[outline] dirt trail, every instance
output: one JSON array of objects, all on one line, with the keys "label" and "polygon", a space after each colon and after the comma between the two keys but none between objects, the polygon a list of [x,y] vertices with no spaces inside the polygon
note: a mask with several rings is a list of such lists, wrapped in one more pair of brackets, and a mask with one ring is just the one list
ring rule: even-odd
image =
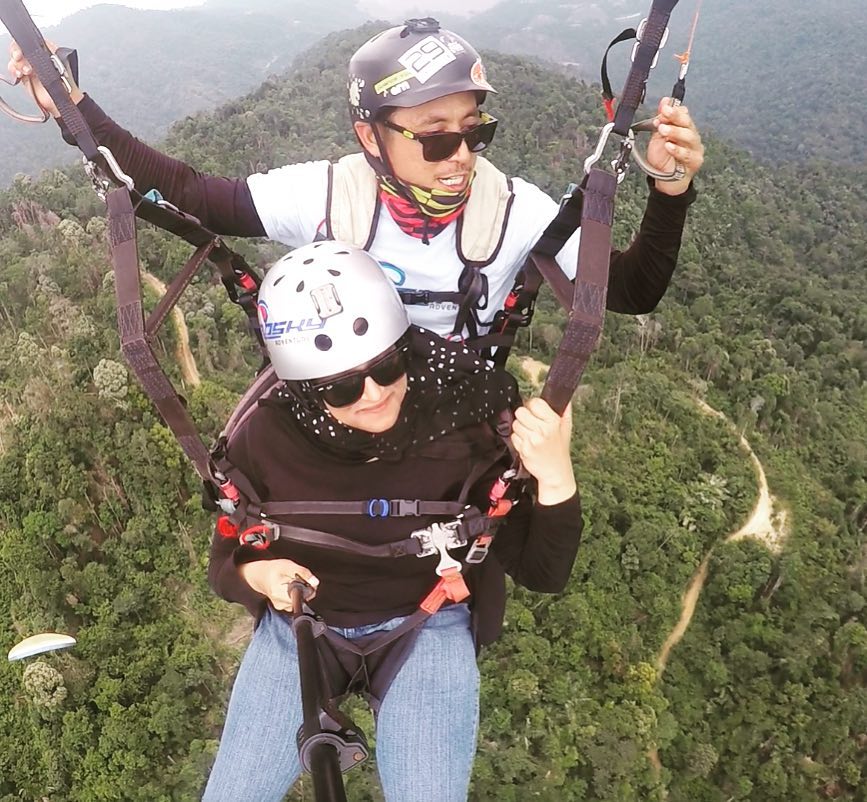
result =
[{"label": "dirt trail", "polygon": [[[185,383],[191,386],[199,386],[200,378],[194,358],[189,347],[189,332],[182,311],[176,306],[171,310],[178,337],[178,343],[176,351],[176,356],[181,368],[182,377]],[[143,280],[149,285],[162,297],[166,292],[166,285],[157,277],[143,270],[142,275]]]},{"label": "dirt trail", "polygon": [[550,367],[546,364],[527,355],[521,359],[521,366],[527,375],[529,379],[536,387],[540,387],[542,383],[540,379],[543,371],[547,371]]},{"label": "dirt trail", "polygon": [[[758,484],[758,498],[746,522],[738,529],[727,536],[723,542],[732,542],[748,537],[753,537],[760,541],[773,553],[779,553],[789,530],[787,512],[770,492],[765,472],[746,438],[738,432],[735,425],[721,412],[713,408],[700,398],[694,400],[703,413],[722,419],[738,435],[741,447],[749,456],[753,464]],[[692,577],[682,598],[682,607],[679,619],[663,643],[655,662],[659,680],[663,675],[671,652],[684,636],[690,624],[707,577],[712,548],[705,557]],[[530,357],[524,357],[520,364],[532,382],[538,386],[541,371],[549,366]],[[656,748],[647,753],[652,769],[657,778],[661,775],[662,765]],[[667,791],[662,788],[662,798],[667,798]]]},{"label": "dirt trail", "polygon": [[[770,494],[766,476],[763,467],[745,437],[740,433],[739,438],[741,446],[748,454],[753,464],[757,479],[759,494],[755,505],[747,521],[738,529],[726,537],[724,542],[731,542],[752,536],[763,543],[773,553],[779,553],[788,532],[787,512],[774,496]],[[658,678],[662,677],[671,651],[683,637],[690,623],[707,576],[710,558],[713,550],[710,550],[694,574],[682,598],[682,610],[678,621],[664,642],[656,659]],[[695,399],[702,412],[723,419],[733,431],[737,431],[735,426],[723,413],[714,409],[701,399]],[[648,755],[654,775],[660,778],[662,766],[657,749],[652,749]],[[667,798],[667,791],[662,789],[662,799]]]},{"label": "dirt trail", "polygon": [[[726,537],[724,542],[732,542],[748,537],[754,537],[766,545],[769,550],[776,554],[780,551],[788,530],[787,512],[781,506],[776,498],[770,494],[766,476],[763,467],[743,435],[739,435],[741,447],[749,454],[756,473],[759,493],[756,503],[747,521],[737,530]],[[665,669],[670,652],[684,635],[694,613],[697,602],[706,579],[711,550],[706,556],[692,578],[682,600],[682,610],[680,618],[661,648],[656,663],[660,677]],[[695,400],[701,411],[726,421],[734,431],[734,426],[722,413],[714,409],[700,399]]]},{"label": "dirt trail", "polygon": [[[745,437],[740,433],[739,438],[741,446],[749,455],[755,470],[759,487],[759,495],[755,506],[749,518],[743,526],[726,538],[726,542],[738,540],[750,536],[760,540],[774,553],[779,553],[788,530],[787,513],[775,497],[770,494],[766,476],[763,467]],[[714,409],[701,399],[696,399],[696,403],[703,412],[726,421],[730,428],[737,433],[735,425],[726,418],[724,414]]]}]

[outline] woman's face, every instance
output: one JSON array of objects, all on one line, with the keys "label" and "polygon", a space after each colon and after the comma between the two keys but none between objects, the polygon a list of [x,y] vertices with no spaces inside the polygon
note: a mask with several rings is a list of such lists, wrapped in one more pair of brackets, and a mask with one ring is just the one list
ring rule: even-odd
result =
[{"label": "woman's face", "polygon": [[394,426],[397,421],[407,390],[407,376],[404,372],[394,383],[386,386],[379,386],[368,374],[364,381],[364,388],[361,398],[353,404],[342,407],[333,407],[324,401],[325,407],[334,419],[343,424],[352,428],[372,433],[382,433]]}]

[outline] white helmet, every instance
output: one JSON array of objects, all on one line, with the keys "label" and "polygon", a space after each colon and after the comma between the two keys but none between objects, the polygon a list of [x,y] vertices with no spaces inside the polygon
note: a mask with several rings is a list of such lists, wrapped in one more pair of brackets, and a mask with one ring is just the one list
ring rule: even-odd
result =
[{"label": "white helmet", "polygon": [[375,358],[395,343],[409,328],[409,318],[395,287],[376,260],[363,250],[340,242],[323,241],[302,246],[278,260],[267,272],[259,291],[258,314],[263,337],[276,374],[280,379],[297,381],[323,378],[353,369]]}]

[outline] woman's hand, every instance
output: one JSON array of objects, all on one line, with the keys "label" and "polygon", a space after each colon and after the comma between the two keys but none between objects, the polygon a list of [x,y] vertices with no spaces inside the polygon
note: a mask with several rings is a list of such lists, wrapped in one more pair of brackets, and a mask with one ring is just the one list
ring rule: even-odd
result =
[{"label": "woman's hand", "polygon": [[538,502],[544,505],[555,505],[570,498],[577,490],[570,454],[571,430],[571,404],[568,405],[562,416],[557,415],[546,401],[539,398],[533,398],[516,410],[511,439],[524,467],[538,480]]},{"label": "woman's hand", "polygon": [[307,599],[312,599],[320,582],[307,568],[287,559],[275,559],[273,560],[261,560],[242,564],[237,568],[242,577],[252,589],[268,597],[273,607],[277,610],[293,612],[292,603],[288,585],[300,578],[314,589]]}]

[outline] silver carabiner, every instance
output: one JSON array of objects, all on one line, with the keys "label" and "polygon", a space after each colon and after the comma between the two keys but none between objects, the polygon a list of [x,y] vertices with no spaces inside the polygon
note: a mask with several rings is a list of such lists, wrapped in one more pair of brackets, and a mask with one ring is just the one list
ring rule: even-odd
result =
[{"label": "silver carabiner", "polygon": [[675,161],[675,166],[672,171],[666,172],[659,170],[650,165],[645,156],[634,144],[635,133],[654,133],[653,118],[649,118],[634,124],[631,128],[629,136],[632,146],[632,156],[639,169],[651,178],[665,182],[672,182],[681,180],[686,174],[685,166],[679,162]]},{"label": "silver carabiner", "polygon": [[[622,182],[628,170],[629,158],[632,151],[632,140],[628,135],[621,143],[620,151],[616,159],[612,160],[610,164],[615,173],[618,184]],[[614,127],[614,122],[609,122],[602,128],[596,148],[592,154],[586,158],[583,165],[585,174],[589,173],[592,167],[601,159],[611,133]]]},{"label": "silver carabiner", "polygon": [[[94,190],[100,199],[104,202],[108,193],[112,187],[112,183],[106,176],[97,164],[83,157],[84,169],[90,179]],[[97,150],[102,155],[111,171],[119,183],[125,185],[130,192],[135,190],[134,180],[123,171],[110,149],[104,146],[98,146]]]}]

